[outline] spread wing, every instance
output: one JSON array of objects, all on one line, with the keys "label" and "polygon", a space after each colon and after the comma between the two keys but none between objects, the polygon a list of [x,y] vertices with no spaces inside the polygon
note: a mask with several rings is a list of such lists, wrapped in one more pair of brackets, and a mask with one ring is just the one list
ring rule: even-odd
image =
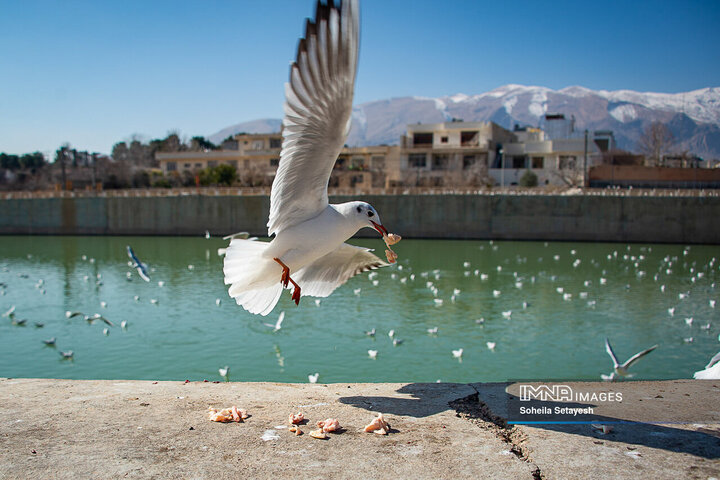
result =
[{"label": "spread wing", "polygon": [[619,365],[619,363],[615,354],[610,344],[609,339],[606,338],[605,346],[607,352],[610,356],[615,366]]},{"label": "spread wing", "polygon": [[651,347],[636,354],[629,359],[627,360],[623,366],[626,368],[628,368],[638,360],[644,356],[651,352],[659,346],[655,345]]},{"label": "spread wing", "polygon": [[268,226],[269,235],[316,216],[328,205],[327,186],[332,169],[349,130],[359,42],[359,15],[358,0],[344,0],[339,8],[330,0],[326,6],[318,0],[315,22],[307,20],[305,35],[299,42],[296,61],[291,65],[289,82],[286,86],[285,116],[283,120],[283,141],[278,170],[272,185]]},{"label": "spread wing", "polygon": [[335,250],[303,268],[293,275],[296,282],[302,286],[302,295],[321,297],[327,297],[338,287],[357,274],[389,265],[373,254],[370,249],[353,246],[345,243]]}]

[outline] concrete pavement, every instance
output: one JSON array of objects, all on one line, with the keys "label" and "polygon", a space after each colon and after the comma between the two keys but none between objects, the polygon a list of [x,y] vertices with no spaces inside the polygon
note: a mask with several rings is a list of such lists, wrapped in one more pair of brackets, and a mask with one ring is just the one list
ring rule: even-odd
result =
[{"label": "concrete pavement", "polygon": [[[671,412],[682,412],[681,417],[697,423],[670,425],[615,425],[607,435],[587,425],[507,426],[507,398],[517,385],[503,384],[306,384],[56,380],[48,379],[0,379],[0,478],[263,478],[514,478],[720,478],[720,381],[625,382],[612,385],[626,393],[627,405],[622,412],[598,410],[609,419],[660,418]],[[246,409],[251,416],[243,423],[219,424],[206,419],[207,406],[224,408],[233,405]],[[338,418],[344,430],[324,441],[308,436],[316,421],[331,417]],[[387,437],[366,433],[361,430],[379,411],[385,415],[393,429]],[[288,414],[301,410],[311,423],[303,427],[304,435],[297,437],[286,430]],[[603,389],[604,383],[571,384]]]}]

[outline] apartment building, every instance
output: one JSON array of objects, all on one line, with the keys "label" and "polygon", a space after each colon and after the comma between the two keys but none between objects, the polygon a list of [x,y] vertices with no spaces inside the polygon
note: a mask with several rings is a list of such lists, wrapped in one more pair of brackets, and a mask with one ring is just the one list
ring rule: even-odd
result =
[{"label": "apartment building", "polygon": [[561,114],[551,114],[545,116],[543,125],[550,131],[550,135],[540,128],[518,127],[511,131],[491,122],[449,122],[434,124],[409,125],[406,134],[401,140],[401,150],[400,173],[392,181],[399,185],[436,186],[482,186],[489,185],[502,186],[517,185],[528,169],[538,176],[538,185],[562,185],[582,183],[585,169],[601,161],[603,153],[615,148],[612,132],[604,131],[588,132],[587,142],[584,132],[575,131],[573,118],[567,119]]},{"label": "apartment building", "polygon": [[214,167],[220,164],[227,164],[234,167],[239,171],[252,171],[260,175],[273,176],[278,164],[282,142],[282,136],[278,133],[270,134],[240,134],[235,136],[232,145],[238,149],[230,149],[186,152],[158,152],[155,156],[164,175],[182,174],[186,172],[194,173],[209,167]]},{"label": "apartment building", "polygon": [[470,122],[455,121],[441,123],[408,125],[406,134],[401,138],[401,147],[399,169],[389,174],[389,186],[448,186],[481,185],[487,183],[488,167],[495,162],[502,144],[514,140],[513,133],[492,122]]}]

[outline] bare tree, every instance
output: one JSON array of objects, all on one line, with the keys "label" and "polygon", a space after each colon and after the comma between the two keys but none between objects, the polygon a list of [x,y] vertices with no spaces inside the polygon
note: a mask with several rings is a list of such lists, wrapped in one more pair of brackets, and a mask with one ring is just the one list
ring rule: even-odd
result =
[{"label": "bare tree", "polygon": [[637,144],[639,151],[645,155],[650,166],[660,166],[663,162],[663,157],[669,153],[674,143],[674,139],[672,134],[667,126],[660,122],[653,122],[645,129]]}]

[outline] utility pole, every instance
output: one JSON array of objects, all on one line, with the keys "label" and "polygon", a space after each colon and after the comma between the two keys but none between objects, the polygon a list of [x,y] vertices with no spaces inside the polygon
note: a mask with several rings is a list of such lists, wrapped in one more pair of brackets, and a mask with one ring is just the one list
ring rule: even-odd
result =
[{"label": "utility pole", "polygon": [[501,156],[501,188],[504,188],[504,176],[505,154],[503,149],[502,148],[498,151]]},{"label": "utility pole", "polygon": [[588,146],[588,131],[589,130],[585,129],[584,134],[584,151],[583,174],[583,188],[587,187],[587,180]]}]

